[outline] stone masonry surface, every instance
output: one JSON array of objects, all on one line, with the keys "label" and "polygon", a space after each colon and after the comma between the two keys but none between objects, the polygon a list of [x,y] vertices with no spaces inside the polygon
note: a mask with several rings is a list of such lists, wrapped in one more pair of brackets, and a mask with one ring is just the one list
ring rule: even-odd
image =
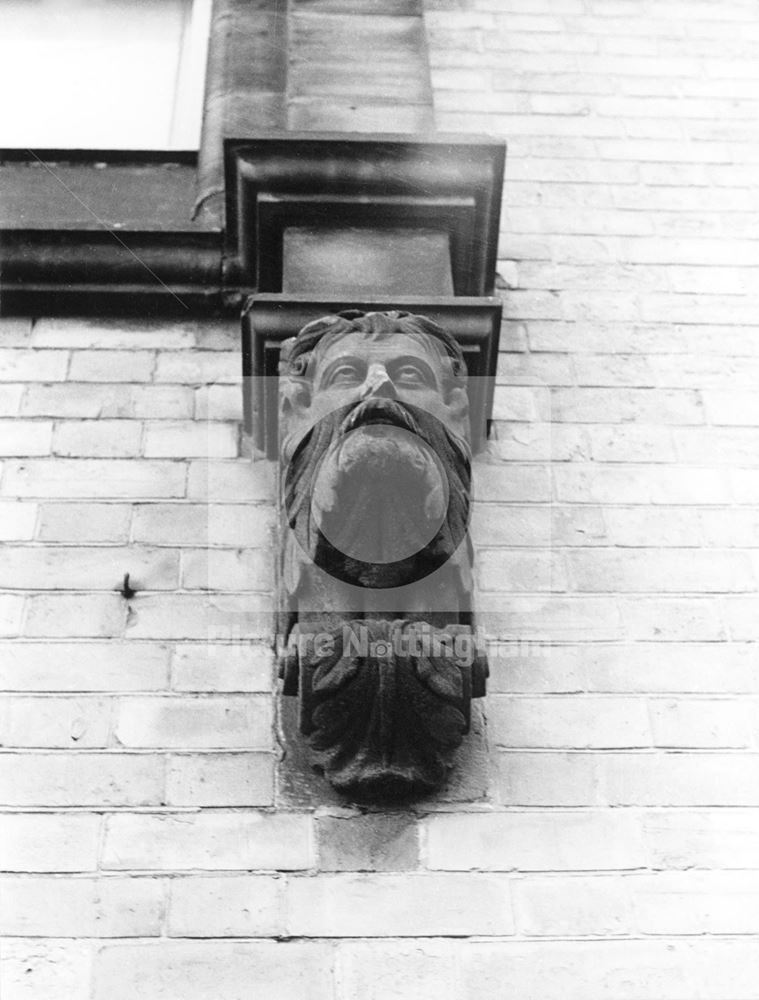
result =
[{"label": "stone masonry surface", "polygon": [[[270,629],[273,469],[241,454],[238,324],[39,320],[0,324],[0,936],[2,1000],[241,1000],[260,995],[277,1000],[756,1000],[759,996],[759,300],[759,135],[759,10],[749,0],[430,0],[425,13],[438,130],[487,132],[509,141],[499,272],[505,305],[493,441],[476,468],[478,596],[492,639],[486,751],[457,788],[411,810],[364,813],[333,801],[298,805],[283,786],[274,710]],[[119,592],[126,572],[137,595],[127,601]]]}]

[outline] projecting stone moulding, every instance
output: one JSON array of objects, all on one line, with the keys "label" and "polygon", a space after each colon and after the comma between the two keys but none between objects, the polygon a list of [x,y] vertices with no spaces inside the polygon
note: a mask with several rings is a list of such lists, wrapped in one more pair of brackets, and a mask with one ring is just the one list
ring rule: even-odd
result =
[{"label": "projecting stone moulding", "polygon": [[488,667],[475,627],[469,521],[471,498],[471,457],[486,439],[497,353],[501,303],[487,295],[492,288],[504,150],[498,144],[308,136],[227,144],[228,184],[229,261],[243,285],[258,289],[242,316],[246,427],[260,450],[279,463],[279,536],[276,633],[284,697],[298,696],[300,738],[308,741],[312,763],[338,790],[358,800],[398,800],[429,793],[446,783],[453,753],[469,729],[472,698],[484,696]]}]

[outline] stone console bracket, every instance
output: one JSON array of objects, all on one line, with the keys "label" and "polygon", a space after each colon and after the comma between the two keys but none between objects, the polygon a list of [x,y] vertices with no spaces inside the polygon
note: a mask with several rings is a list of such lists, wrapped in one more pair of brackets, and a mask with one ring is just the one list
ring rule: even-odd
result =
[{"label": "stone console bracket", "polygon": [[493,296],[505,147],[497,141],[443,136],[378,136],[285,133],[225,142],[226,202],[225,285],[249,295],[242,316],[244,427],[261,453],[279,461],[279,535],[276,642],[283,695],[299,697],[299,734],[309,742],[311,765],[342,793],[366,801],[397,801],[441,789],[453,766],[453,754],[470,728],[472,698],[484,696],[489,667],[474,612],[473,549],[467,533],[471,506],[471,457],[487,440],[497,362],[502,303]]},{"label": "stone console bracket", "polygon": [[500,300],[490,297],[430,298],[409,296],[390,299],[377,297],[361,298],[314,297],[263,293],[249,298],[242,315],[243,385],[244,431],[253,437],[256,448],[276,460],[278,445],[278,369],[281,344],[309,322],[327,314],[350,308],[369,312],[395,309],[425,315],[454,334],[462,349],[469,377],[468,387],[473,450],[481,450],[486,439],[491,411],[497,361],[502,306]]},{"label": "stone console bracket", "polygon": [[479,451],[487,435],[496,367],[501,308],[493,294],[505,152],[504,143],[481,137],[437,136],[270,133],[254,139],[229,139],[225,141],[226,211],[225,284],[254,294],[243,311],[244,427],[270,459],[277,456],[277,378],[280,344],[314,318],[349,307],[375,312],[395,309],[424,314],[449,329],[462,346],[470,380],[472,446]]},{"label": "stone console bracket", "polygon": [[[351,229],[431,232],[447,238],[453,296],[481,296],[493,293],[505,151],[504,143],[481,137],[384,135],[370,138],[359,134],[273,133],[255,139],[225,140],[226,231],[225,282],[249,291],[272,292],[287,290],[284,272],[285,234],[295,228],[312,227],[327,231]],[[425,275],[417,273],[410,278],[417,290]],[[381,274],[377,274],[374,287],[387,290]],[[298,291],[291,279],[289,290]]]}]

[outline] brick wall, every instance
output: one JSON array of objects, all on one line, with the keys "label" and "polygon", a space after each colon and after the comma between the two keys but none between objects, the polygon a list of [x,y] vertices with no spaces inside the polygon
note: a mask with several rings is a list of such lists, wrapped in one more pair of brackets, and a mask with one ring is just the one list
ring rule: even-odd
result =
[{"label": "brick wall", "polygon": [[[491,686],[485,707],[489,754],[475,766],[483,787],[468,803],[446,795],[413,810],[365,814],[344,805],[289,805],[278,766],[266,613],[271,599],[272,469],[240,455],[237,324],[3,321],[0,357],[0,736],[1,1000],[193,1000],[249,998],[436,1000],[755,1000],[759,995],[759,596],[759,430],[756,222],[758,21],[752,1],[427,0],[426,13],[438,128],[499,134],[510,141],[500,269],[506,310],[496,403],[497,437],[477,469],[476,534],[481,605],[493,634]],[[129,601],[117,592],[127,571],[137,594]]]}]

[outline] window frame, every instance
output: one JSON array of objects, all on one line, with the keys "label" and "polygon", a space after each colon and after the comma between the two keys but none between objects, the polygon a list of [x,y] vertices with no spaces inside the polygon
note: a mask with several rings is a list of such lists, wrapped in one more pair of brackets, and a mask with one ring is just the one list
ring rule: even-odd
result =
[{"label": "window frame", "polygon": [[[200,150],[62,149],[0,148],[0,316],[71,315],[118,315],[163,316],[216,315],[233,311],[240,304],[222,294],[223,219],[211,206],[196,217],[197,170],[204,143],[209,141],[203,128]],[[223,12],[230,0],[213,0],[213,16],[209,0],[195,0],[190,29],[183,37],[183,72],[187,72],[187,51],[196,71],[198,64],[198,25],[206,25]],[[206,78],[197,97],[204,105],[219,79]],[[186,116],[186,97],[180,97],[174,124]]]}]

